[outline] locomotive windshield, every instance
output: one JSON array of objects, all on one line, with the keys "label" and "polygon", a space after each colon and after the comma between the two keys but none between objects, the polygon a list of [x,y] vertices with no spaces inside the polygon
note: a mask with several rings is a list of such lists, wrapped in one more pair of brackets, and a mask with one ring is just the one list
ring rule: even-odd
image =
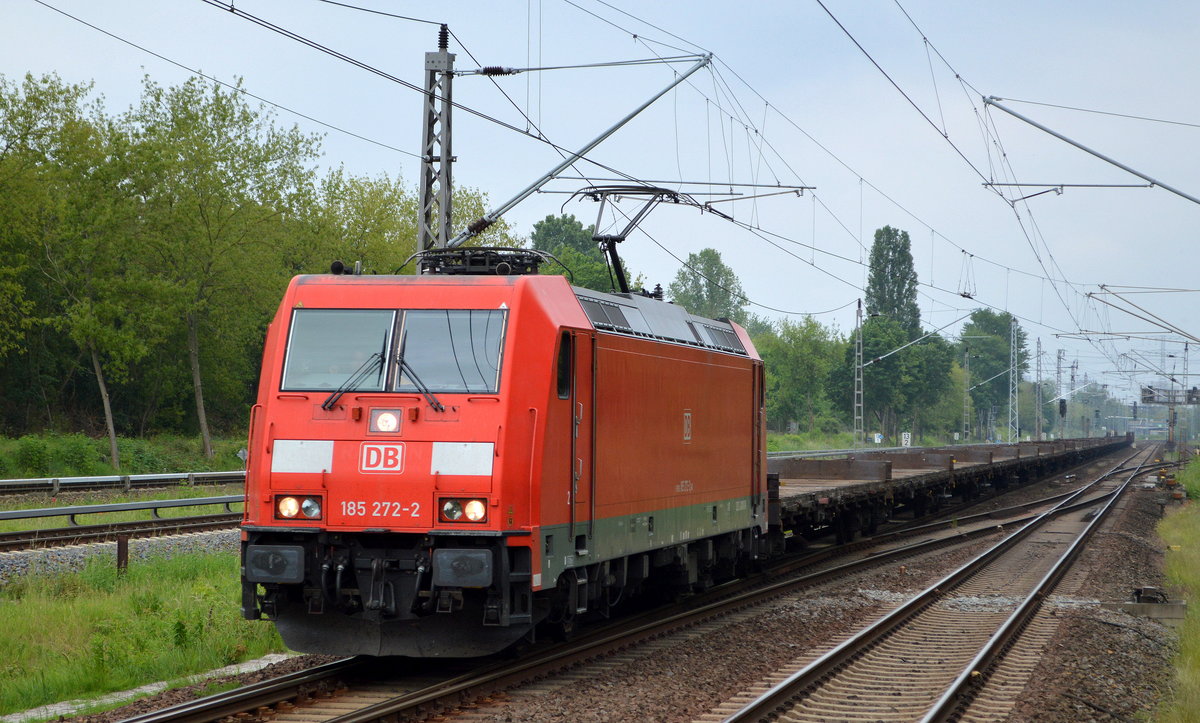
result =
[{"label": "locomotive windshield", "polygon": [[[296,309],[293,315],[281,389],[287,391],[328,390],[338,389],[363,372],[353,385],[355,390],[378,391],[384,390],[386,365],[381,363],[389,350],[396,312],[389,310]],[[366,364],[373,356],[381,362],[374,365]]]},{"label": "locomotive windshield", "polygon": [[446,393],[497,393],[505,324],[505,312],[501,310],[407,310],[404,315],[400,354],[414,372],[415,380],[402,370],[397,378],[396,391],[420,391],[421,383],[431,391]]},{"label": "locomotive windshield", "polygon": [[[404,310],[398,320],[396,310],[296,309],[293,313],[281,391],[331,391],[338,394],[350,391],[386,391],[452,393],[497,393],[506,318],[504,310]],[[392,339],[398,321],[401,335],[398,351]]]}]

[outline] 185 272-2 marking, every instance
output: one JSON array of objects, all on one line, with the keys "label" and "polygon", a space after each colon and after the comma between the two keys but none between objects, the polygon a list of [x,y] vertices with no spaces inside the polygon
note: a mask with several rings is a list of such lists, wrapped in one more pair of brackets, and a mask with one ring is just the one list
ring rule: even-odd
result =
[{"label": "185 272-2 marking", "polygon": [[344,517],[409,517],[416,518],[420,517],[420,503],[415,501],[406,503],[395,501],[360,501],[342,500],[341,505],[341,512]]}]

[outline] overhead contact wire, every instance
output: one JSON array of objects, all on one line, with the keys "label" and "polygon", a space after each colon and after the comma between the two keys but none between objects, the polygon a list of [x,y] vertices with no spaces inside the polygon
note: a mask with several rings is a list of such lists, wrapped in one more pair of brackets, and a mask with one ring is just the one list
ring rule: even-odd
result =
[{"label": "overhead contact wire", "polygon": [[40,0],[33,1],[47,8],[111,38],[168,63],[234,91],[330,129],[372,144],[415,158],[421,158],[419,155],[367,137],[332,124],[257,95],[239,87],[202,72],[115,34]]}]

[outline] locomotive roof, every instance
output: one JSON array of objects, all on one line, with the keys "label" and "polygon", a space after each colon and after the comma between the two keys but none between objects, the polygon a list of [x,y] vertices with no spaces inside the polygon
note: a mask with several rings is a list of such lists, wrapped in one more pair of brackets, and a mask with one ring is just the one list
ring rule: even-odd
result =
[{"label": "locomotive roof", "polygon": [[605,293],[579,287],[572,287],[586,314],[596,328],[626,334],[709,348],[745,356],[750,355],[730,322],[693,315],[680,306],[638,294],[628,293]]}]

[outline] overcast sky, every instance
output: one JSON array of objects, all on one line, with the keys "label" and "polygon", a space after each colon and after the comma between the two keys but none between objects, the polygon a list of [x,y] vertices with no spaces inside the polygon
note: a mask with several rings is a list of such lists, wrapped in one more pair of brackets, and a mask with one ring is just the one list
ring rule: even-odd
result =
[{"label": "overcast sky", "polygon": [[[1033,345],[1043,341],[1043,377],[1054,377],[1057,350],[1119,397],[1132,399],[1138,382],[1166,386],[1161,376],[1116,374],[1138,366],[1183,373],[1183,345],[1157,327],[1086,296],[1102,284],[1194,335],[1200,296],[1190,293],[1129,295],[1122,287],[1195,288],[1200,205],[1162,188],[1083,188],[1071,184],[1146,185],[1144,181],[982,102],[996,95],[1004,106],[1190,196],[1200,196],[1200,103],[1195,92],[1200,3],[1063,2],[950,3],[919,0],[797,0],[753,3],[566,0],[435,3],[348,0],[348,4],[450,25],[457,70],[482,66],[545,67],[712,53],[714,60],[587,156],[627,175],[690,192],[701,202],[723,199],[694,182],[811,186],[816,190],[714,205],[739,223],[688,207],[659,207],[620,250],[649,286],[670,284],[687,254],[714,247],[740,277],[754,313],[774,318],[807,314],[849,333],[874,230],[887,224],[908,231],[922,288],[919,300],[926,328],[957,334],[959,318],[980,305],[1016,314]],[[180,84],[190,73],[151,52],[226,82],[239,77],[254,95],[370,140],[364,140],[277,108],[278,121],[324,136],[322,165],[361,175],[390,174],[416,187],[422,104],[416,91],[300,44],[201,0],[4,0],[0,14],[0,73],[8,78],[55,73],[68,82],[91,82],[114,114],[137,102],[144,74],[162,85]],[[555,149],[535,139],[524,114],[558,146],[577,149],[657,92],[694,61],[671,64],[552,70],[500,78],[458,77],[454,100],[517,129],[459,110],[454,114],[455,183],[480,189],[496,207],[559,162]],[[424,82],[424,52],[436,49],[437,25],[373,14],[318,0],[237,0],[235,7],[420,87]],[[593,224],[596,205],[541,192],[506,215],[521,235],[548,214],[564,211]],[[574,191],[587,182],[559,179],[545,190]],[[1048,186],[988,187],[984,183],[1065,184],[1061,194]],[[582,162],[578,171],[598,179],[613,173]],[[1097,341],[1096,331],[1151,337]],[[1156,122],[1055,106],[1169,121]],[[770,191],[737,186],[744,195]],[[1013,205],[1008,200],[1049,191]]]}]

